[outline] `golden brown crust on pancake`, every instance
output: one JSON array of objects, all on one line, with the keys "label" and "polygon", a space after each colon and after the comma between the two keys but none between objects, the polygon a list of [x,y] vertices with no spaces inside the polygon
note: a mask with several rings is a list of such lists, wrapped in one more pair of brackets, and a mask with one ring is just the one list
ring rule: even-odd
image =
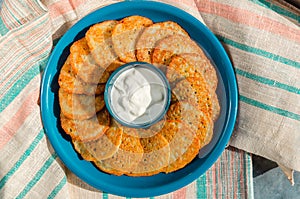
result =
[{"label": "golden brown crust on pancake", "polygon": [[144,151],[143,156],[141,161],[133,171],[129,173],[127,173],[127,175],[132,176],[147,176],[154,175],[163,171],[163,169],[169,164],[170,148],[168,142],[162,135],[157,134],[153,136],[145,138],[141,138],[140,141]]},{"label": "golden brown crust on pancake", "polygon": [[115,27],[118,23],[117,21],[113,20],[109,20],[94,25],[90,27],[88,31],[86,33],[85,37],[87,41],[87,45],[89,46],[91,54],[94,59],[96,63],[104,69],[107,69],[108,66],[118,58],[114,51],[111,36],[112,36],[112,32]]},{"label": "golden brown crust on pancake", "polygon": [[116,25],[113,31],[112,36],[112,40],[114,49],[120,60],[126,63],[136,61],[135,52],[136,43],[141,31],[146,27],[154,23],[149,19],[145,17],[134,15],[136,16],[130,16],[122,19],[119,24]]},{"label": "golden brown crust on pancake", "polygon": [[85,120],[78,120],[70,119],[61,114],[61,125],[65,132],[70,135],[72,139],[77,140],[86,141],[94,139],[103,135],[109,127],[110,125],[110,116],[107,110],[105,108],[98,112],[97,115],[89,119]]},{"label": "golden brown crust on pancake", "polygon": [[192,161],[198,154],[201,146],[199,141],[197,137],[194,137],[193,141],[189,145],[185,152],[177,158],[174,162],[170,162],[170,163],[164,170],[165,173],[168,173],[173,172],[180,169],[184,167]]},{"label": "golden brown crust on pancake", "polygon": [[208,89],[204,79],[202,77],[201,79],[197,78],[186,78],[177,83],[174,89],[173,90],[174,94],[180,102],[181,101],[187,101],[197,107],[202,112],[208,116],[208,118],[212,118],[212,106],[211,97]]},{"label": "golden brown crust on pancake", "polygon": [[[179,128],[177,133],[173,137],[171,143],[170,141],[171,155],[173,152],[173,160],[171,157],[169,164],[165,169],[164,167],[164,172],[167,173],[173,172],[182,168],[192,161],[197,155],[199,151],[202,146],[200,141],[197,135],[195,135],[191,129],[188,126],[184,125],[184,127]],[[181,149],[183,148],[184,150]]]},{"label": "golden brown crust on pancake", "polygon": [[70,63],[70,59],[69,56],[61,69],[59,76],[58,82],[60,87],[66,92],[69,93],[79,94],[94,95],[98,95],[104,92],[105,85],[103,84],[93,84],[87,83],[83,81],[72,72],[72,68]]},{"label": "golden brown crust on pancake", "polygon": [[125,63],[121,61],[118,59],[116,60],[114,60],[106,69],[107,73],[108,71],[109,73],[114,71],[121,66],[125,64]]},{"label": "golden brown crust on pancake", "polygon": [[[209,125],[207,126],[209,127],[207,133],[204,144],[205,145],[209,143],[212,137],[213,133],[213,123],[216,118],[219,111],[219,105],[214,105],[218,107],[213,107],[213,102],[210,95],[209,91],[202,82],[201,79],[197,78],[187,78],[177,83],[175,88],[172,90],[175,92],[176,96],[179,100],[180,101],[187,101],[192,104],[193,104],[205,115]],[[200,129],[206,127],[204,126],[198,126]],[[204,135],[200,136],[203,138]],[[202,132],[198,130],[197,132]],[[200,121],[204,122],[203,120]]]},{"label": "golden brown crust on pancake", "polygon": [[95,139],[88,141],[72,140],[73,143],[76,150],[77,151],[81,154],[84,159],[90,161],[94,161],[94,162],[107,159],[112,157],[118,150],[121,144],[123,134],[123,130],[121,128],[113,127],[109,127],[107,131],[101,136],[96,139]]},{"label": "golden brown crust on pancake", "polygon": [[85,38],[83,38],[73,43],[70,49],[70,61],[72,68],[72,72],[79,77],[85,82],[95,84],[102,83],[106,83],[107,79],[108,79],[110,74],[109,71],[105,70],[96,64],[95,60],[93,58],[89,49],[89,47]]},{"label": "golden brown crust on pancake", "polygon": [[194,132],[195,132],[200,142],[201,146],[204,146],[204,144],[207,140],[207,136],[210,132],[209,131],[213,126],[213,122],[211,119],[207,118],[207,115],[206,115],[199,110],[193,105],[186,101],[181,101],[175,103],[171,105],[167,113],[167,119],[170,120],[175,120],[180,121],[184,123]]},{"label": "golden brown crust on pancake", "polygon": [[202,57],[197,54],[185,54],[175,55],[171,58],[171,62],[167,68],[167,72],[166,76],[170,82],[177,82],[186,78],[193,79],[192,82],[198,82],[202,84],[203,78],[207,84],[207,88],[209,91],[211,97],[212,109],[213,120],[217,119],[220,111],[220,107],[217,96],[215,92],[218,82],[217,76],[215,70],[206,57]]},{"label": "golden brown crust on pancake", "polygon": [[136,46],[136,56],[138,61],[146,62],[150,63],[152,62],[151,57],[152,56],[155,45],[158,41],[168,36],[176,34],[180,34],[183,35],[188,36],[188,34],[181,26],[174,22],[170,21],[164,21],[166,22],[161,22],[153,24],[148,27],[145,28],[138,40]]},{"label": "golden brown crust on pancake", "polygon": [[[190,147],[196,147],[197,150],[198,148],[197,154],[200,148],[200,143],[195,133],[194,133],[183,123],[179,121],[174,121],[168,120],[165,124],[164,128],[159,132],[159,134],[165,137],[169,143],[170,149],[170,157],[168,166],[165,167],[164,172],[168,173],[169,172],[173,171],[173,167],[176,167],[172,164],[176,164],[177,160],[181,162],[181,166],[185,164],[184,160],[189,160],[194,154],[194,150],[190,149]],[[173,165],[172,168],[169,168],[170,165]]]},{"label": "golden brown crust on pancake", "polygon": [[159,41],[155,47],[152,57],[152,62],[158,64],[168,65],[170,63],[172,55],[176,55],[184,53],[196,53],[202,55],[204,54],[201,48],[190,38],[186,36],[180,35],[173,35],[165,38]]},{"label": "golden brown crust on pancake", "polygon": [[104,99],[103,95],[93,96],[85,95],[71,94],[67,93],[60,88],[59,91],[59,102],[61,110],[61,111],[65,117],[72,119],[83,120],[91,118],[105,106]]},{"label": "golden brown crust on pancake", "polygon": [[213,93],[212,94],[212,99],[211,97],[212,103],[212,115],[213,121],[216,121],[218,118],[219,117],[221,108],[219,102],[217,94],[215,92]]},{"label": "golden brown crust on pancake", "polygon": [[192,70],[197,70],[197,72],[201,73],[203,77],[204,77],[212,91],[215,91],[217,87],[218,83],[218,79],[215,68],[214,67],[208,58],[202,54],[188,53],[184,53],[179,55],[181,57],[187,61],[192,67],[193,65]]},{"label": "golden brown crust on pancake", "polygon": [[95,164],[100,167],[100,169],[104,170],[105,172],[117,175],[121,175],[124,174],[129,173],[134,170],[143,157],[143,148],[140,143],[140,139],[136,137],[124,133],[122,137],[122,141],[120,146],[117,152],[110,158],[103,160]]},{"label": "golden brown crust on pancake", "polygon": [[197,76],[201,75],[199,67],[198,69],[195,65],[189,63],[186,59],[179,55],[173,55],[171,59],[169,64],[167,67],[167,71],[166,75],[169,81],[171,82],[175,82],[180,80],[181,79],[189,77],[199,77]]}]

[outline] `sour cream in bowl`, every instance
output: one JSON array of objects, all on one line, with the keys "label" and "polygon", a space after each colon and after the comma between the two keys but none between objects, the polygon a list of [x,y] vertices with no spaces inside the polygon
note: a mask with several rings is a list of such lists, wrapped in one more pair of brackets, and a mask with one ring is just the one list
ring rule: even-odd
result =
[{"label": "sour cream in bowl", "polygon": [[105,86],[104,98],[106,106],[113,118],[123,125],[134,128],[146,128],[162,119],[168,109],[170,104],[171,94],[170,86],[165,76],[160,69],[148,63],[140,62],[132,62],[122,66],[113,72]]}]

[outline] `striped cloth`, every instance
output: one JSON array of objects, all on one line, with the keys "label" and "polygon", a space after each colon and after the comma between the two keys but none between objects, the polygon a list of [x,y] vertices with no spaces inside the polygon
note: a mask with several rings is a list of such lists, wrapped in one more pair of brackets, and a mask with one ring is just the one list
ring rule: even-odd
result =
[{"label": "striped cloth", "polygon": [[[85,15],[98,8],[119,1],[107,0],[7,0],[0,0],[0,121],[0,198],[121,198],[116,196],[96,190],[79,179],[64,166],[53,150],[45,135],[41,121],[39,103],[39,92],[42,73],[53,47],[66,30]],[[299,76],[299,12],[293,6],[274,3],[265,0],[237,1],[222,0],[218,1],[170,0],[163,0],[163,2],[170,3],[183,9],[207,24],[223,43],[230,56],[236,70],[240,92],[240,111],[238,123],[231,144],[247,151],[263,155],[277,161],[281,157],[288,155],[280,152],[275,155],[269,151],[267,155],[261,150],[256,132],[266,132],[259,126],[266,122],[274,133],[273,140],[277,132],[283,140],[284,131],[294,135],[295,129],[299,126],[299,105],[299,84],[296,80]],[[253,198],[251,155],[241,150],[229,147],[212,167],[196,181],[185,187],[172,193],[154,198]],[[246,142],[249,137],[256,140],[257,149],[249,147]],[[295,160],[300,153],[291,153]],[[295,145],[299,137],[295,137]],[[270,142],[270,137],[264,140]],[[278,49],[277,44],[283,47]],[[274,92],[280,93],[274,96]]]},{"label": "striped cloth", "polygon": [[264,157],[272,160],[285,167],[300,171],[300,80],[300,10],[287,4],[281,6],[280,2],[262,0],[240,1],[231,0],[223,1],[215,1],[197,0],[197,6],[202,17],[207,25],[217,36],[219,40],[223,43],[233,62],[238,82],[239,92],[239,103],[240,107],[239,111],[238,120],[230,144],[238,148]]}]

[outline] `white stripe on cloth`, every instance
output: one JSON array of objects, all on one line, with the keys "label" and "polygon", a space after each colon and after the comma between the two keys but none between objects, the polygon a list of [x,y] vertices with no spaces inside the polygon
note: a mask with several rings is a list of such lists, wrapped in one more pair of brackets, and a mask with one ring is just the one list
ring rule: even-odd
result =
[{"label": "white stripe on cloth", "polygon": [[22,26],[27,23],[30,22],[34,21],[36,18],[45,13],[45,8],[38,2],[39,0],[35,1],[29,0],[17,0],[15,1],[5,0],[2,2],[2,6],[0,10],[0,15],[9,30],[11,30],[19,27]]}]

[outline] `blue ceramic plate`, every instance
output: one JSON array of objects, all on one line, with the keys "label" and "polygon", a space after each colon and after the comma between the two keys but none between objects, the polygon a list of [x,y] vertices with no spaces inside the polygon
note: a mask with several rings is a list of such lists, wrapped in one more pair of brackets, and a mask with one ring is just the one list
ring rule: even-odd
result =
[{"label": "blue ceramic plate", "polygon": [[[102,8],[90,14],[82,19],[71,28],[66,33],[59,41],[51,55],[43,77],[41,92],[41,108],[43,124],[47,135],[54,149],[60,158],[69,169],[84,181],[100,190],[113,194],[130,197],[146,197],[164,194],[180,188],[190,183],[196,179],[212,166],[221,154],[226,146],[232,133],[236,117],[237,109],[237,87],[233,69],[228,57],[222,46],[213,34],[200,22],[189,14],[175,7],[162,3],[146,1],[140,1],[132,2],[128,1],[110,5]],[[221,107],[221,115],[215,124],[214,135],[211,143],[201,150],[199,157],[195,158],[192,162],[182,169],[170,174],[160,174],[148,177],[138,177],[118,176],[110,175],[100,171],[91,163],[80,158],[75,151],[69,139],[60,127],[59,116],[60,110],[58,100],[58,78],[59,72],[69,53],[70,45],[75,41],[83,37],[88,28],[92,25],[101,21],[114,19],[118,20],[131,15],[141,15],[149,18],[156,22],[169,20],[174,21],[181,25],[200,46],[204,49],[215,65],[219,76],[219,81],[217,92]]]}]

